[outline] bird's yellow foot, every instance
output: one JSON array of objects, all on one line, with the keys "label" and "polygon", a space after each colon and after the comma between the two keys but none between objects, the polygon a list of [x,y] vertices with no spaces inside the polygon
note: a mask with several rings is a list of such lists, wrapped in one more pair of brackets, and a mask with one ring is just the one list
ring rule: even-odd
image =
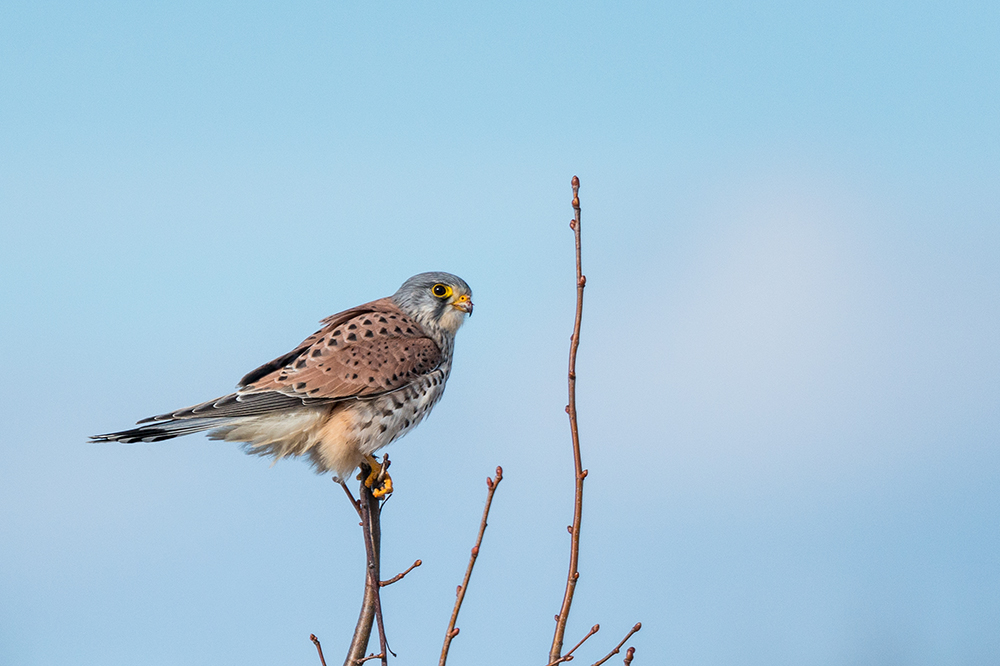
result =
[{"label": "bird's yellow foot", "polygon": [[[371,470],[364,479],[364,485],[370,489],[375,498],[381,498],[392,493],[393,489],[392,480],[387,471],[390,463],[387,455],[383,457],[383,462],[380,464],[377,459],[370,455],[365,455],[364,464]],[[364,471],[356,477],[360,480],[364,475]]]}]

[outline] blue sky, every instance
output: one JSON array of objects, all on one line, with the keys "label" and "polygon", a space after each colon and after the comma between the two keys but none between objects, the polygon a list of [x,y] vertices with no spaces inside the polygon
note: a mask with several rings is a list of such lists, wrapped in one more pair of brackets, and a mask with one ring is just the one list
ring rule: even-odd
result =
[{"label": "blue sky", "polygon": [[390,643],[402,664],[434,662],[495,465],[506,470],[451,653],[454,664],[544,663],[565,578],[573,473],[565,414],[565,364],[574,301],[569,177],[582,178],[587,301],[579,368],[581,426],[588,477],[580,583],[567,641],[601,624],[579,659],[592,664],[641,619],[635,664],[989,664],[1000,654],[1000,117],[1000,10],[995,3],[508,3],[486,7],[463,3],[31,3],[14,0],[0,9],[0,349],[8,374],[0,392],[0,664],[316,664],[310,633],[321,636],[332,664],[344,653],[361,598],[363,555],[355,517],[336,486],[296,460],[274,465],[199,435],[147,446],[87,445],[86,436],[226,393],[245,372],[293,347],[331,313],[392,292],[408,275],[425,270],[455,271],[473,286],[477,313],[461,332],[447,395],[428,421],[390,449],[397,491],[384,512],[384,568],[390,574],[421,558],[425,565],[384,593]]}]

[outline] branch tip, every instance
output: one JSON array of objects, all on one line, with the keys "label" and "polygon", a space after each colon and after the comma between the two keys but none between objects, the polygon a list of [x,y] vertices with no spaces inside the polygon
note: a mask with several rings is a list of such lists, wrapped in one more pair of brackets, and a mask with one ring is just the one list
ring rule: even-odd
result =
[{"label": "branch tip", "polygon": [[[631,636],[641,629],[641,622],[637,622],[632,628],[611,652],[607,654],[604,658],[599,661],[594,663],[592,666],[600,666],[609,660],[613,656],[619,653],[621,648],[628,640]],[[626,664],[630,663],[627,651]],[[634,647],[629,649],[634,653]]]},{"label": "branch tip", "polygon": [[400,580],[404,577],[414,569],[422,565],[422,560],[418,559],[408,568],[404,571],[397,575],[392,578],[385,581],[380,581],[379,584],[380,587],[384,587],[394,583]]},{"label": "branch tip", "polygon": [[314,644],[316,648],[321,662],[321,666],[326,666],[326,664],[324,656],[320,642],[318,638],[315,634],[310,634],[310,639]]},{"label": "branch tip", "polygon": [[502,467],[496,466],[496,475],[493,479],[487,478],[488,492],[476,541],[472,549],[463,582],[456,587],[456,600],[446,633],[438,666],[445,666],[451,641],[459,633],[459,629],[455,626],[459,613],[483,539],[494,494],[503,477]]}]

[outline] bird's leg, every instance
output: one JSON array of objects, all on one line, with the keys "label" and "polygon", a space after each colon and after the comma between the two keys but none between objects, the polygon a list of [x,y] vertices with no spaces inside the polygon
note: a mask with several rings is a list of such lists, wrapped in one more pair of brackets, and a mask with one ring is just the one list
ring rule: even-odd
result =
[{"label": "bird's leg", "polygon": [[[359,480],[363,478],[365,486],[371,489],[373,496],[377,498],[381,498],[392,493],[393,489],[392,480],[387,471],[390,464],[387,453],[380,464],[374,456],[366,455],[362,468],[362,472],[358,477]],[[366,465],[370,471],[365,478],[364,476],[364,469]]]}]

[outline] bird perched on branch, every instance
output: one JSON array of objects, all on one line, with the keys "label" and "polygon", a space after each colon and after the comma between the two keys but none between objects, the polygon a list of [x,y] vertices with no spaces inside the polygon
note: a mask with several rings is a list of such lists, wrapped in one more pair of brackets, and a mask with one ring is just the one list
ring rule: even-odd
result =
[{"label": "bird perched on branch", "polygon": [[471,289],[463,279],[448,273],[432,272],[411,276],[392,296],[361,305],[322,320],[323,327],[290,352],[263,365],[243,377],[234,393],[197,405],[139,421],[136,428],[91,437],[92,441],[155,442],[207,430],[211,439],[243,442],[247,453],[280,458],[307,455],[318,473],[334,472],[342,480],[364,462],[372,470],[365,482],[378,497],[392,491],[391,481],[371,454],[409,432],[427,415],[442,396],[451,369],[455,334],[473,310]]}]

